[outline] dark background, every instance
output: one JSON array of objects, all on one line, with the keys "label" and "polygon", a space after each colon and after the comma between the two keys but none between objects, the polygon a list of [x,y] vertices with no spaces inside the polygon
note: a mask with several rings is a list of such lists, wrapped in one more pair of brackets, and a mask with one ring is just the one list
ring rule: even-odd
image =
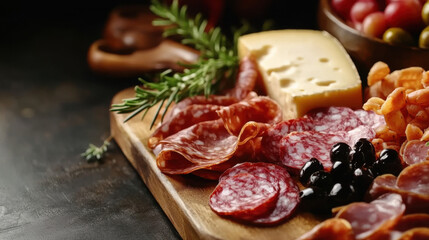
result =
[{"label": "dark background", "polygon": [[[136,78],[113,78],[94,74],[87,65],[86,56],[89,45],[101,37],[103,27],[110,11],[116,6],[146,2],[142,1],[59,1],[49,4],[41,2],[25,3],[14,1],[1,6],[0,23],[0,239],[176,239],[180,237],[146,187],[113,141],[103,163],[88,164],[80,155],[90,143],[100,144],[109,134],[109,107],[111,98],[120,90],[137,84]],[[257,25],[269,18],[274,19],[276,28],[316,28],[316,1],[279,1],[273,1],[269,9],[251,21]],[[234,9],[229,6],[219,24],[223,26],[238,22]]]}]

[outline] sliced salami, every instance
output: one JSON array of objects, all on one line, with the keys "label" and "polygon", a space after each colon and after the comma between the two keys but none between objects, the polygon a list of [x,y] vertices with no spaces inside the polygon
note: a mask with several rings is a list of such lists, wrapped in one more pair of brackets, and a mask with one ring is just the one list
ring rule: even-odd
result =
[{"label": "sliced salami", "polygon": [[336,216],[336,218],[342,218],[348,221],[351,225],[356,239],[365,239],[369,237],[373,237],[377,232],[392,228],[405,212],[405,206],[400,195],[392,193],[393,194],[385,194],[374,200],[369,203],[359,202],[350,204],[342,209]]},{"label": "sliced salami", "polygon": [[374,130],[376,130],[378,128],[386,125],[386,122],[383,115],[379,115],[377,114],[373,111],[368,111],[361,109],[356,109],[358,110],[354,110],[354,112],[365,125],[369,126]]},{"label": "sliced salami", "polygon": [[214,120],[218,119],[219,117],[216,111],[222,108],[221,106],[215,105],[207,105],[196,104],[188,106],[181,111],[176,114],[172,115],[168,120],[163,122],[154,132],[151,136],[148,141],[148,146],[153,149],[159,142],[167,137],[176,133],[197,123],[205,121]]},{"label": "sliced salami", "polygon": [[223,163],[229,160],[240,162],[255,158],[260,148],[257,138],[265,131],[268,125],[254,122],[249,122],[244,125],[238,137],[229,134],[225,128],[222,119],[203,122],[194,125],[168,137],[160,142],[159,146],[161,146],[156,158],[158,168],[164,173],[173,174],[187,174],[200,169],[210,168]]},{"label": "sliced salami", "polygon": [[219,215],[232,217],[236,220],[251,221],[265,214],[273,209],[277,201],[279,190],[278,184],[270,181],[265,178],[260,177],[247,173],[241,173],[220,181],[210,196],[209,204],[212,210],[219,214]]},{"label": "sliced salami", "polygon": [[339,218],[331,218],[322,222],[314,227],[309,231],[296,240],[355,240],[355,238],[351,226],[349,222],[343,219]]},{"label": "sliced salami", "polygon": [[333,166],[330,160],[330,150],[335,143],[342,142],[347,142],[348,140],[347,132],[325,133],[326,132],[308,131],[304,132],[293,132],[281,139],[280,146],[280,153],[282,164],[286,166],[295,173],[298,173],[299,171],[306,162],[312,158],[317,158],[322,164],[327,171]]},{"label": "sliced salami", "polygon": [[314,126],[314,131],[323,132],[349,131],[364,124],[355,113],[353,110],[347,107],[331,107],[327,108],[322,108],[313,110],[309,112],[306,116],[313,120]]},{"label": "sliced salami", "polygon": [[279,223],[290,217],[294,212],[299,203],[299,189],[295,182],[291,177],[285,168],[282,167],[275,164],[259,162],[257,163],[245,163],[239,164],[224,172],[220,178],[220,181],[230,178],[238,174],[247,173],[262,178],[266,179],[270,182],[277,182],[279,186],[279,195],[274,209],[265,215],[254,220],[251,223],[258,225],[274,225]]},{"label": "sliced salami", "polygon": [[422,162],[427,161],[429,160],[429,147],[425,141],[416,140],[412,140],[407,142],[402,150],[403,159],[406,164],[410,165]]},{"label": "sliced salami", "polygon": [[251,91],[253,91],[257,82],[259,77],[259,73],[257,69],[257,65],[253,59],[249,57],[245,57],[240,60],[239,70],[235,84],[235,87],[227,92],[227,96],[230,96],[235,98],[241,100],[247,97]]},{"label": "sliced salami", "polygon": [[195,96],[186,98],[179,102],[170,109],[166,115],[163,121],[167,121],[177,114],[179,113],[189,106],[197,104],[198,105],[212,105],[227,106],[235,103],[239,101],[239,100],[234,97],[230,96],[211,95],[207,97],[205,96]]},{"label": "sliced salami", "polygon": [[218,115],[223,121],[227,130],[233,135],[238,135],[242,128],[244,124],[250,121],[258,122],[263,123],[273,124],[277,123],[281,121],[282,113],[279,105],[268,97],[255,97],[243,100],[238,103],[228,106],[224,107],[217,111]]},{"label": "sliced salami", "polygon": [[406,208],[406,213],[429,213],[429,182],[428,178],[429,168],[429,162],[423,162],[406,167],[399,175],[398,177],[388,174],[382,175],[375,178],[368,192],[368,199],[374,199],[385,193],[396,193],[401,195]]},{"label": "sliced salami", "polygon": [[292,119],[285,121],[279,123],[272,126],[263,134],[261,142],[261,152],[269,161],[274,162],[280,162],[280,140],[285,136],[292,132],[296,132],[309,131],[313,129],[313,125],[312,121],[308,118],[300,118],[296,119]]},{"label": "sliced salami", "polygon": [[413,192],[418,194],[425,195],[429,197],[429,160],[421,163],[416,164],[406,167],[399,175],[396,183],[398,188],[402,190]]},{"label": "sliced salami", "polygon": [[370,142],[376,135],[376,134],[374,130],[370,127],[366,125],[361,125],[347,132],[348,138],[348,143],[350,146],[354,146],[357,141],[361,138],[364,138],[369,140]]},{"label": "sliced salami", "polygon": [[417,214],[411,214],[403,216],[398,222],[395,226],[393,230],[401,232],[404,232],[408,230],[413,228],[420,227],[429,228],[429,214],[419,213],[415,213]]}]

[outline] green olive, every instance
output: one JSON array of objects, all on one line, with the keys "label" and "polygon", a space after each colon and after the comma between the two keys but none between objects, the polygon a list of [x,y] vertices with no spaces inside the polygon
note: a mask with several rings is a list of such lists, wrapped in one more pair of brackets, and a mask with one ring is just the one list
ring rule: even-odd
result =
[{"label": "green olive", "polygon": [[420,48],[424,48],[429,49],[429,27],[428,25],[425,29],[424,28],[420,34],[419,41],[419,46]]},{"label": "green olive", "polygon": [[429,1],[428,1],[423,5],[421,13],[422,17],[423,20],[426,25],[429,25]]},{"label": "green olive", "polygon": [[414,41],[412,36],[411,35],[411,34],[404,30],[403,29],[394,27],[395,28],[390,28],[385,31],[383,35],[383,40],[388,43],[392,45],[406,46],[410,46],[414,45]]}]

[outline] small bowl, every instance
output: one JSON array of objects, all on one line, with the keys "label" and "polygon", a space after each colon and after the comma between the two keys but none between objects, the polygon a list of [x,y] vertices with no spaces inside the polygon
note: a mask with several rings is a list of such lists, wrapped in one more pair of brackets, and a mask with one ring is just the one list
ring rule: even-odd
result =
[{"label": "small bowl", "polygon": [[378,61],[382,61],[388,64],[391,70],[392,71],[413,66],[418,66],[424,68],[425,70],[429,70],[429,49],[424,49],[413,47],[393,46],[379,39],[367,36],[355,29],[347,25],[333,10],[330,4],[330,0],[320,0],[318,10],[318,24],[320,29],[328,32],[339,40],[352,58],[362,77],[362,81],[366,83],[366,79],[369,69]]}]

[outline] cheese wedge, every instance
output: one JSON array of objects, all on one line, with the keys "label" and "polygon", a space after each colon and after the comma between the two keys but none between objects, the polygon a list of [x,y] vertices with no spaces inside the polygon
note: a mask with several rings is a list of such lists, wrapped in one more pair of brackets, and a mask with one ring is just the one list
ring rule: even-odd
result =
[{"label": "cheese wedge", "polygon": [[352,60],[338,40],[325,31],[311,30],[275,30],[244,35],[240,37],[238,43],[239,58],[250,54],[257,62],[268,95],[282,106],[284,120],[301,117],[310,110],[318,107],[337,106],[346,106],[356,109],[362,107],[362,90],[360,77]]}]

